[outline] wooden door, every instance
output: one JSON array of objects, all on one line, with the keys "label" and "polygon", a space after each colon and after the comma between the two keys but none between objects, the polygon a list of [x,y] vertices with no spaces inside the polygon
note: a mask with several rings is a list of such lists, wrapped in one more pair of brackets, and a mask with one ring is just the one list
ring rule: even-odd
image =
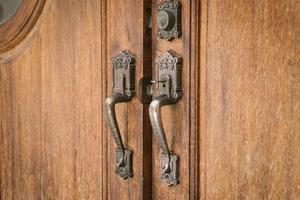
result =
[{"label": "wooden door", "polygon": [[256,1],[238,1],[226,0],[222,1],[204,0],[201,4],[201,18],[200,81],[200,117],[199,123],[200,131],[200,159],[199,163],[200,179],[199,189],[202,199],[300,199],[300,164],[299,160],[300,154],[299,148],[300,140],[300,109],[299,105],[300,99],[300,53],[299,49],[300,29],[300,2],[296,0],[278,1],[274,0]]},{"label": "wooden door", "polygon": [[[129,199],[165,199],[205,199],[210,200],[221,199],[279,199],[300,199],[300,114],[300,2],[296,0],[279,1],[275,0],[254,1],[222,0],[180,0],[182,36],[169,41],[157,37],[157,5],[164,0],[70,0],[66,1],[52,0],[30,0],[22,2],[16,14],[0,27],[0,200],[17,199]],[[138,98],[141,94],[138,83],[142,77],[150,77],[157,81],[158,68],[155,59],[170,49],[182,58],[182,98],[175,104],[162,107],[162,121],[170,150],[179,157],[178,185],[168,186],[160,179],[160,159],[161,151],[156,135],[152,130],[149,115],[149,103],[141,103]],[[116,161],[116,145],[105,119],[103,107],[106,98],[112,95],[113,75],[111,58],[119,54],[123,50],[127,50],[135,56],[135,96],[130,101],[116,105],[115,110],[124,145],[133,151],[133,177],[124,180],[115,173]]]},{"label": "wooden door", "polygon": [[111,95],[112,81],[112,65],[111,58],[124,50],[129,50],[136,58],[136,86],[140,77],[151,74],[151,53],[150,32],[146,32],[146,10],[150,10],[151,4],[146,1],[121,1],[90,0],[86,1],[78,0],[65,1],[53,0],[32,0],[22,2],[15,16],[0,26],[0,58],[1,62],[0,73],[1,102],[0,111],[1,115],[0,164],[1,174],[0,178],[1,200],[20,199],[151,199],[151,167],[151,149],[152,140],[150,123],[148,119],[148,106],[139,103],[137,96],[130,102],[116,106],[117,117],[125,145],[134,151],[133,168],[134,176],[126,181],[115,175],[115,145],[103,117],[103,104],[106,98]]},{"label": "wooden door", "polygon": [[[102,1],[45,1],[35,0],[33,1],[22,1],[22,5],[33,11],[29,14],[34,17],[25,23],[33,21],[26,32],[19,31],[16,33],[20,40],[15,40],[13,47],[6,45],[7,51],[1,51],[1,59],[0,76],[1,98],[0,102],[1,124],[0,154],[1,164],[1,187],[0,200],[15,199],[102,199],[104,184],[104,161],[103,157],[105,136],[101,134],[102,128],[101,102],[105,95],[105,91],[100,88],[103,83],[105,52],[103,28],[107,25],[103,19],[104,5]],[[11,26],[19,25],[14,22]],[[39,6],[39,10],[32,9]]]},{"label": "wooden door", "polygon": [[106,92],[107,96],[112,95],[112,84],[113,86],[112,73],[111,58],[119,54],[120,51],[127,50],[135,57],[135,81],[134,83],[136,94],[131,101],[125,103],[117,104],[115,109],[118,123],[124,144],[127,148],[133,151],[133,177],[123,180],[115,173],[116,157],[115,151],[117,146],[111,136],[111,132],[106,125],[102,133],[105,134],[106,143],[105,154],[105,170],[104,175],[106,179],[106,184],[104,188],[103,194],[105,194],[104,199],[151,199],[151,175],[152,171],[151,147],[151,128],[148,115],[148,106],[140,103],[138,99],[138,87],[139,79],[144,76],[151,75],[151,46],[150,33],[147,28],[147,23],[146,14],[151,5],[148,1],[133,0],[120,2],[119,0],[106,1],[106,31],[106,58],[105,81],[102,85],[102,89]]}]

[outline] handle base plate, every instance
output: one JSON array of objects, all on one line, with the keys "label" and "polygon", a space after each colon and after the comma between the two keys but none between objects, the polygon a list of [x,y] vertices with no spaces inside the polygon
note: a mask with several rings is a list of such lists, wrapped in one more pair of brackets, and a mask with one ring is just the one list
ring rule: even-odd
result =
[{"label": "handle base plate", "polygon": [[130,177],[133,177],[133,156],[133,151],[128,149],[123,149],[125,150],[120,149],[116,149],[116,166],[115,173],[121,177],[122,179],[126,179]]},{"label": "handle base plate", "polygon": [[161,154],[160,161],[160,177],[162,181],[163,182],[167,185],[169,186],[176,185],[179,183],[179,177],[178,162],[179,158],[174,154],[169,154],[171,155],[165,154]]}]

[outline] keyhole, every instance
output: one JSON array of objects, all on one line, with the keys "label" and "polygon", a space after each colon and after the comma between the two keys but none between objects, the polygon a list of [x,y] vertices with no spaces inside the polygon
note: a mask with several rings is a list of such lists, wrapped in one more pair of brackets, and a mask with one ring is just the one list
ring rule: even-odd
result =
[{"label": "keyhole", "polygon": [[161,27],[164,27],[166,24],[166,19],[161,19],[160,23]]}]

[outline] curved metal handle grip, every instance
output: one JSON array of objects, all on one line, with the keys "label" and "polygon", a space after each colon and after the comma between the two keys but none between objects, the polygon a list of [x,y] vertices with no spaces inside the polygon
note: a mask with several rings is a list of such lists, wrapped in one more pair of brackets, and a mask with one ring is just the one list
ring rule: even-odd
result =
[{"label": "curved metal handle grip", "polygon": [[126,102],[130,101],[133,97],[135,93],[134,89],[135,71],[135,59],[133,55],[128,52],[127,50],[122,51],[116,56],[112,58],[113,69],[112,70],[113,85],[112,90],[112,96],[107,98],[105,102],[103,107],[104,113],[105,118],[110,129],[115,142],[117,146],[116,153],[116,166],[115,173],[119,175],[121,178],[126,179],[133,176],[132,167],[132,159],[133,151],[125,148],[123,143],[116,117],[115,106],[117,103]]},{"label": "curved metal handle grip", "polygon": [[104,112],[105,118],[110,129],[113,137],[118,149],[124,150],[125,149],[123,144],[119,128],[116,117],[115,109],[115,105],[118,103],[125,102],[129,100],[127,99],[125,99],[124,96],[118,93],[116,93],[106,99],[104,106]]},{"label": "curved metal handle grip", "polygon": [[164,154],[170,155],[170,151],[168,145],[164,129],[162,124],[161,115],[161,107],[167,105],[171,104],[170,100],[168,96],[163,94],[155,98],[154,98],[149,107],[149,112],[151,124],[153,128],[153,130],[158,140],[158,142]]},{"label": "curved metal handle grip", "polygon": [[115,109],[115,105],[118,103],[130,101],[131,100],[127,98],[123,95],[119,93],[114,93],[112,96],[107,98],[104,104],[104,112],[105,118],[110,129],[115,142],[117,146],[116,153],[116,167],[115,171],[121,178],[126,179],[133,176],[132,169],[132,159],[133,151],[125,148],[123,143],[116,117]]},{"label": "curved metal handle grip", "polygon": [[161,180],[165,183],[170,186],[172,185],[176,185],[179,181],[178,174],[178,169],[177,165],[178,157],[170,152],[167,141],[161,118],[161,107],[165,106],[166,105],[172,104],[172,102],[168,96],[164,94],[162,94],[153,99],[151,103],[149,108],[149,112],[151,124],[153,128],[154,133],[156,136],[161,149],[162,149],[162,153],[160,159],[160,174]]},{"label": "curved metal handle grip", "polygon": [[153,130],[156,136],[161,149],[162,149],[162,153],[160,157],[160,177],[163,182],[170,186],[178,184],[179,180],[178,171],[178,157],[170,151],[167,141],[165,132],[163,126],[161,116],[161,107],[166,106],[164,105],[174,104],[178,102],[182,95],[181,84],[181,72],[182,58],[178,56],[172,51],[168,51],[156,59],[157,73],[157,81],[149,81],[152,82],[157,83],[156,88],[157,92],[155,97],[150,104],[149,111],[150,119]]}]

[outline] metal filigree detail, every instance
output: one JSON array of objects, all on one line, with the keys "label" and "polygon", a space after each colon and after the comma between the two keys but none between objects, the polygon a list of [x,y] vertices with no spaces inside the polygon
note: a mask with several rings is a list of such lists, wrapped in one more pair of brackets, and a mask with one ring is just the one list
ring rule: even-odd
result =
[{"label": "metal filigree detail", "polygon": [[119,175],[121,178],[126,179],[129,177],[132,177],[132,157],[133,151],[126,148],[123,143],[116,116],[115,107],[116,104],[131,101],[135,93],[135,60],[134,56],[127,51],[123,51],[116,56],[112,58],[112,74],[113,80],[112,95],[105,100],[103,109],[103,113],[114,140],[117,146],[116,153],[116,166],[115,173]]},{"label": "metal filigree detail", "polygon": [[133,176],[133,170],[132,163],[133,151],[128,149],[123,150],[121,149],[116,149],[116,166],[115,173],[118,174],[121,178],[126,179]]},{"label": "metal filigree detail", "polygon": [[112,60],[113,68],[117,70],[118,69],[124,69],[126,70],[129,66],[134,64],[135,60],[134,56],[127,51],[128,50],[123,50],[121,53],[114,57],[112,57]]},{"label": "metal filigree detail", "polygon": [[156,96],[158,96],[162,94],[165,94],[169,96],[170,100],[174,103],[175,103],[180,99],[182,95],[181,82],[182,58],[175,54],[173,51],[170,50],[164,53],[156,59],[156,63],[158,71],[157,76],[157,80],[161,81],[158,85],[158,92]]},{"label": "metal filigree detail", "polygon": [[135,75],[134,77],[135,71],[135,57],[129,51],[125,50],[124,49],[121,53],[114,57],[112,57],[113,73],[113,93],[120,93],[130,99],[134,96],[135,92]]},{"label": "metal filigree detail", "polygon": [[182,95],[181,84],[182,58],[178,56],[172,51],[168,51],[159,56],[156,60],[156,81],[151,81],[151,83],[156,83],[156,93],[153,99],[150,104],[149,109],[149,115],[154,134],[162,151],[160,162],[160,177],[163,182],[169,186],[178,184],[179,180],[178,169],[178,157],[170,151],[168,144],[166,135],[164,130],[162,121],[161,112],[162,107],[167,105],[174,104],[178,102]]},{"label": "metal filigree detail", "polygon": [[180,19],[181,12],[180,3],[176,0],[165,0],[157,5],[157,19],[158,29],[157,36],[160,38],[167,40],[171,40],[173,39],[181,36],[181,17]]},{"label": "metal filigree detail", "polygon": [[161,154],[160,161],[160,177],[163,182],[169,186],[176,185],[179,183],[178,157],[176,155],[172,154]]},{"label": "metal filigree detail", "polygon": [[159,70],[174,70],[174,67],[177,65],[178,61],[178,57],[177,59],[176,55],[172,54],[172,52],[168,52],[159,57],[156,61],[157,67],[158,65]]}]

